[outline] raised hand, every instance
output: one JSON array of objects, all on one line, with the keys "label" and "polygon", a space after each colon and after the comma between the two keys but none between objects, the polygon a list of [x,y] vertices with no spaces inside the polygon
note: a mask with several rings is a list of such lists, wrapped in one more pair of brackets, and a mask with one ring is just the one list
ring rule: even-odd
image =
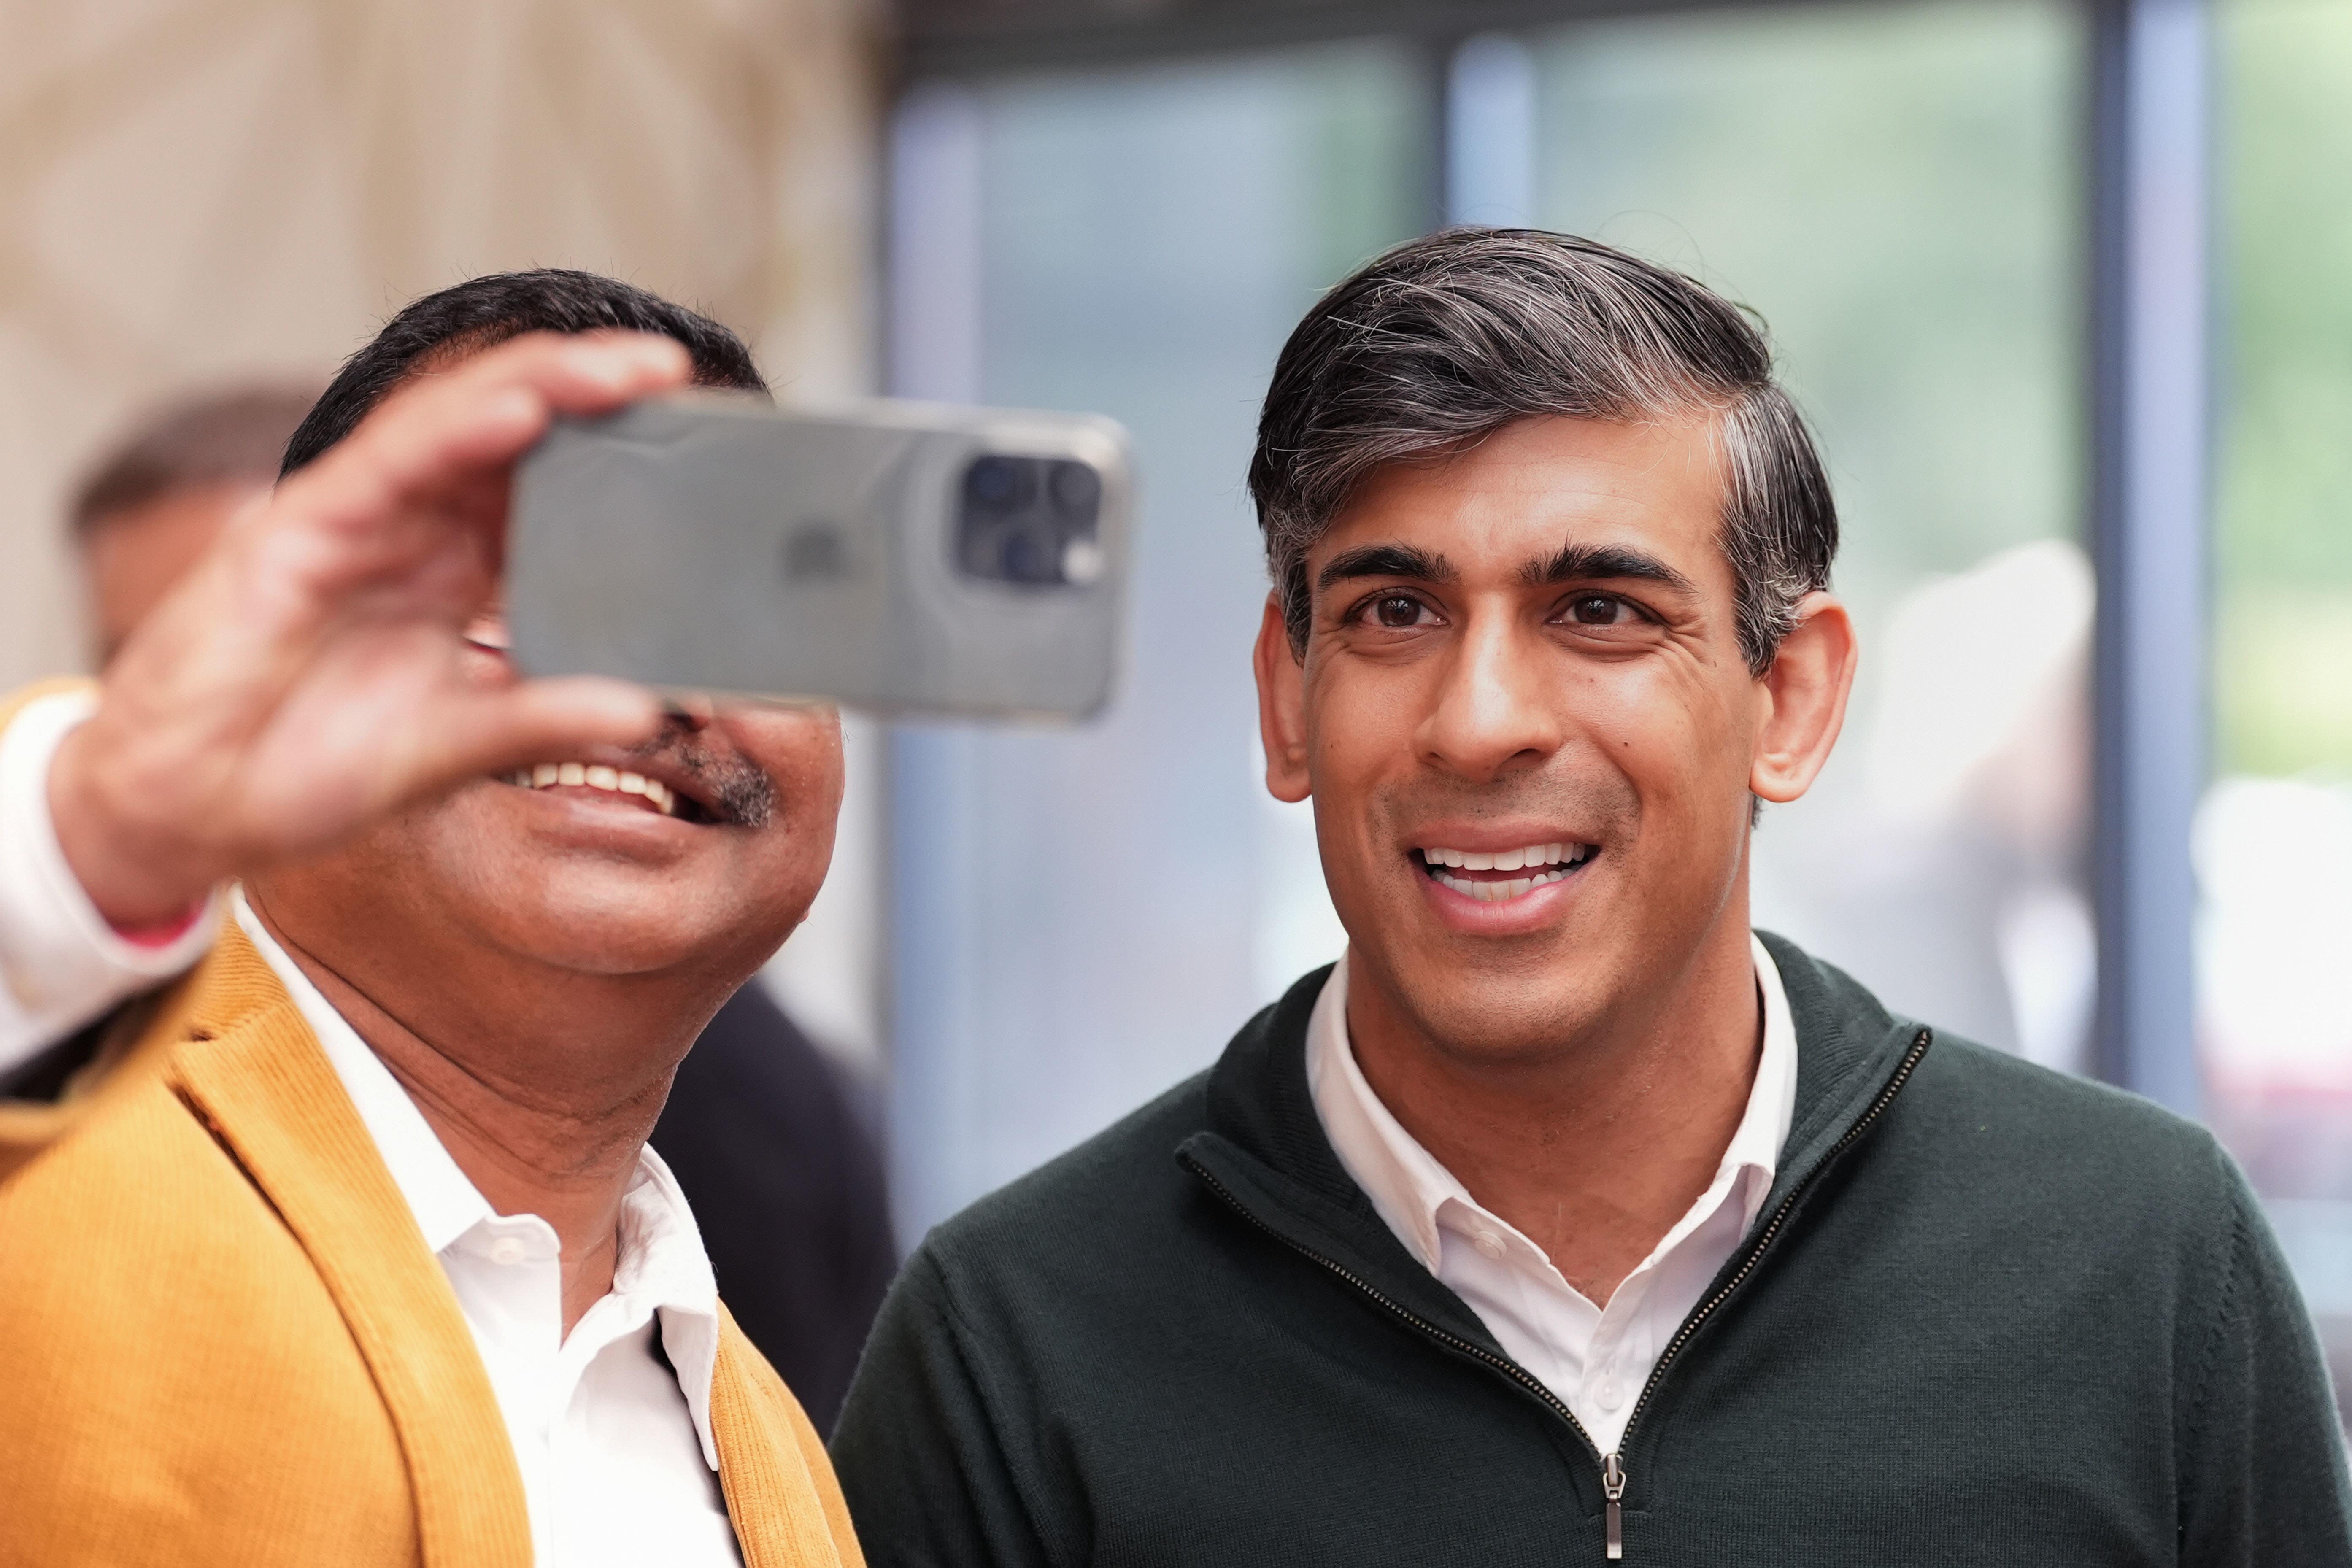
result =
[{"label": "raised hand", "polygon": [[221,879],[325,848],[383,816],[474,777],[598,745],[635,743],[659,727],[658,703],[642,689],[597,678],[518,681],[467,671],[462,629],[496,596],[512,467],[558,414],[592,415],[686,383],[689,360],[670,340],[632,333],[526,336],[395,391],[352,435],[231,523],[211,552],[140,626],[108,669],[98,711],[60,746],[48,781],[51,813],[66,859],[101,913],[125,930],[171,921]]}]

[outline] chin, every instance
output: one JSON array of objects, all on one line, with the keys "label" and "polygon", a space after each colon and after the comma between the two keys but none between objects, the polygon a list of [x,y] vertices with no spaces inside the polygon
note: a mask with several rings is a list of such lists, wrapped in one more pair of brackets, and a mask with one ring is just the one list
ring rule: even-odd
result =
[{"label": "chin", "polygon": [[1438,1051],[1462,1061],[1496,1067],[1538,1065],[1555,1058],[1591,1029],[1600,1012],[1593,988],[1555,970],[1504,987],[1459,973],[1408,976],[1403,987],[1407,1006]]},{"label": "chin", "polygon": [[798,864],[782,855],[725,853],[725,840],[695,846],[696,853],[647,859],[627,846],[580,845],[556,837],[505,830],[453,812],[444,814],[410,843],[436,871],[437,899],[457,923],[497,948],[535,962],[583,973],[611,975],[736,968],[746,977],[779,947],[814,895],[814,884],[801,888]]},{"label": "chin", "polygon": [[621,975],[708,966],[741,949],[772,922],[779,925],[775,942],[748,961],[747,973],[780,942],[788,925],[772,921],[768,913],[697,885],[706,880],[599,858],[541,853],[504,858],[497,866],[478,866],[447,884],[458,921],[498,948],[538,963],[583,973]]},{"label": "chin", "polygon": [[1570,918],[1548,928],[1505,937],[1464,935],[1431,921],[1415,891],[1412,901],[1363,928],[1388,934],[1371,943],[1351,941],[1356,964],[1375,966],[1414,1028],[1438,1050],[1459,1060],[1498,1066],[1548,1061],[1606,1019],[1613,999],[1640,985],[1640,942],[1633,934],[1601,920]]},{"label": "chin", "polygon": [[474,910],[472,921],[506,951],[558,968],[586,973],[615,975],[673,970],[709,952],[710,942],[696,931],[683,929],[657,901],[570,898],[509,900]]}]

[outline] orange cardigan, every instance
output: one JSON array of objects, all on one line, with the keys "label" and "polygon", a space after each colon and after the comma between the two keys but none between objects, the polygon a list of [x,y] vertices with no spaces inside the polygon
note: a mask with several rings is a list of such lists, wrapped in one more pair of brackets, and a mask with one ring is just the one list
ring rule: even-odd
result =
[{"label": "orange cardigan", "polygon": [[[203,965],[163,995],[131,1057],[153,1065],[100,1095],[76,1127],[0,1185],[0,1566],[83,1564],[519,1568],[531,1560],[524,1493],[500,1412],[454,1294],[320,1047],[268,964],[231,925]],[[711,1416],[726,1502],[750,1568],[863,1568],[849,1521],[821,1443],[784,1385],[723,1311]]]}]

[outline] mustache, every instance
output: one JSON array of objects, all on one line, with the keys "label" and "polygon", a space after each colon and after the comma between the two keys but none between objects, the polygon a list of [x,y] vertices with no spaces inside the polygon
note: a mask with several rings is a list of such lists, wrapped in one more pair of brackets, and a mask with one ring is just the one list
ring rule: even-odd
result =
[{"label": "mustache", "polygon": [[774,782],[765,772],[731,747],[713,747],[687,720],[673,714],[667,719],[662,733],[628,749],[629,757],[648,762],[658,760],[694,779],[713,819],[723,824],[761,830],[774,820],[778,801]]}]

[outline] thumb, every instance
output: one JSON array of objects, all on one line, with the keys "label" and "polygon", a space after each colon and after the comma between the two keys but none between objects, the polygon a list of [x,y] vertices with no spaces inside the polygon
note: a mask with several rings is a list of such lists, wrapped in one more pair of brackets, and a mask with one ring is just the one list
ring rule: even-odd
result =
[{"label": "thumb", "polygon": [[437,717],[432,753],[425,763],[432,779],[421,782],[427,789],[469,777],[563,758],[594,746],[631,746],[657,735],[664,722],[661,706],[649,690],[597,676],[529,680],[496,689],[473,689],[449,698]]}]

